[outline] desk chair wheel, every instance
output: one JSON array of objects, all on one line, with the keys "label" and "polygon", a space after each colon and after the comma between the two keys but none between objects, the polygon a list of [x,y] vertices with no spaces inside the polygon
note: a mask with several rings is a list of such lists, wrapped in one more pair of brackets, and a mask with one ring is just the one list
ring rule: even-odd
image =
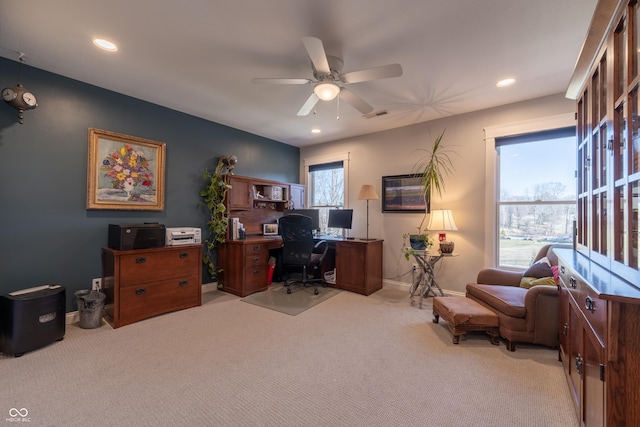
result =
[{"label": "desk chair wheel", "polygon": [[319,293],[319,292],[316,288],[314,291],[314,295],[318,295]]},{"label": "desk chair wheel", "polygon": [[287,289],[287,294],[291,294],[291,289],[289,286]]}]

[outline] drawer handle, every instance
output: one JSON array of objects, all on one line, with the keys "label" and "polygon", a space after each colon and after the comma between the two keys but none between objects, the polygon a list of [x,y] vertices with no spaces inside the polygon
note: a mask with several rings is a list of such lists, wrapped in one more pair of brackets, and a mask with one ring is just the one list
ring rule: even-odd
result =
[{"label": "drawer handle", "polygon": [[146,257],[140,257],[136,258],[136,263],[141,264],[141,263],[145,263],[147,261]]},{"label": "drawer handle", "polygon": [[596,312],[595,311],[596,301],[591,298],[592,297],[587,296],[585,299],[585,308],[592,313]]},{"label": "drawer handle", "polygon": [[260,270],[255,270],[254,269],[253,274],[256,275],[260,274]]},{"label": "drawer handle", "polygon": [[254,258],[253,261],[254,263],[258,263],[260,260],[260,258]]},{"label": "drawer handle", "polygon": [[576,358],[575,364],[576,370],[581,378],[582,376],[583,364],[583,360],[581,355],[579,353]]},{"label": "drawer handle", "polygon": [[135,292],[136,295],[141,295],[146,293],[146,289],[144,288],[138,288],[140,289],[136,289]]},{"label": "drawer handle", "polygon": [[189,283],[188,282],[187,280],[183,280],[179,282],[179,286],[185,286]]},{"label": "drawer handle", "polygon": [[180,259],[181,258],[186,258],[188,257],[188,253],[183,253],[185,252],[179,254]]},{"label": "drawer handle", "polygon": [[577,285],[577,281],[574,277],[570,277],[569,280],[571,288],[575,289]]},{"label": "drawer handle", "polygon": [[259,245],[255,245],[253,248],[254,251],[258,251],[260,248],[260,246]]}]

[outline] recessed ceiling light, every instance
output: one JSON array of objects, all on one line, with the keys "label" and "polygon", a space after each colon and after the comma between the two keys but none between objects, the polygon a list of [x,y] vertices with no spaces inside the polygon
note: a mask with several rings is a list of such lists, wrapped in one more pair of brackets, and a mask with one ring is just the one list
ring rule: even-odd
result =
[{"label": "recessed ceiling light", "polygon": [[109,41],[104,39],[97,38],[93,40],[94,45],[104,50],[111,51],[116,51],[118,50],[117,46],[113,43]]},{"label": "recessed ceiling light", "polygon": [[515,79],[513,78],[507,78],[497,82],[496,86],[499,87],[505,87],[513,85],[515,83]]},{"label": "recessed ceiling light", "polygon": [[312,130],[311,128],[311,133],[317,134],[321,133],[321,129],[317,128],[313,128]]}]

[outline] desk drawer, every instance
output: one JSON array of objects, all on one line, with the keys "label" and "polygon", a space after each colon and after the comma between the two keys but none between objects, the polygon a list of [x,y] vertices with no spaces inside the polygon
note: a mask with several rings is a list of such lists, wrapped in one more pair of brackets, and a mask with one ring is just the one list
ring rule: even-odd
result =
[{"label": "desk drawer", "polygon": [[258,266],[248,267],[245,268],[245,276],[244,285],[246,293],[249,294],[253,291],[260,289],[263,289],[267,287],[267,268],[266,264]]},{"label": "desk drawer", "polygon": [[267,254],[268,252],[268,244],[266,243],[249,243],[245,245],[244,244],[245,252],[245,256],[250,256],[260,254]]},{"label": "desk drawer", "polygon": [[251,267],[262,266],[266,265],[268,261],[268,253],[264,252],[266,253],[247,255],[245,258],[245,262],[244,266],[247,268]]},{"label": "desk drawer", "polygon": [[120,320],[124,323],[129,323],[152,316],[188,306],[194,306],[199,304],[198,297],[199,296],[198,289],[201,285],[197,275],[193,276],[172,279],[141,285],[131,286],[125,287],[120,289]]}]

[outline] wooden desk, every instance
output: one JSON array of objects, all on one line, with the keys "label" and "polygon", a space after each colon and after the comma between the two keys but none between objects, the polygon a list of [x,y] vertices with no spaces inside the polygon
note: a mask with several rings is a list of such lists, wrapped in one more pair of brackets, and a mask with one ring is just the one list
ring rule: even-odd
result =
[{"label": "wooden desk", "polygon": [[[280,248],[282,244],[280,237],[268,237],[259,236],[248,238],[244,240],[230,240],[221,245],[218,255],[221,267],[223,271],[221,278],[222,290],[242,297],[268,289],[268,268],[269,250]],[[323,273],[336,267],[336,283],[333,287],[358,293],[368,295],[382,288],[382,267],[383,263],[382,240],[333,240],[329,241],[330,248],[323,264]]]}]

